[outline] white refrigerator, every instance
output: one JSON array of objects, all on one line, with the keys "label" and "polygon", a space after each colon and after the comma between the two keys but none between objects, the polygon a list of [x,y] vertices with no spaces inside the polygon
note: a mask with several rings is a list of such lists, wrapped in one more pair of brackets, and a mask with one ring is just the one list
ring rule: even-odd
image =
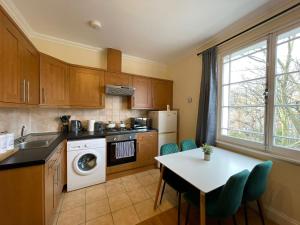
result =
[{"label": "white refrigerator", "polygon": [[160,155],[160,147],[164,144],[173,143],[177,143],[177,111],[149,111],[149,116],[152,120],[152,127],[158,130],[158,155]]}]

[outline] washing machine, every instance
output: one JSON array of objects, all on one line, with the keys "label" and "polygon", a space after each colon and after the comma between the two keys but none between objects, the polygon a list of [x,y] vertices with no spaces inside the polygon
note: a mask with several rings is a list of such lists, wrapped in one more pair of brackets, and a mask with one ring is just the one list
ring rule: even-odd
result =
[{"label": "washing machine", "polygon": [[106,181],[106,143],[105,138],[96,138],[98,139],[76,140],[67,142],[67,191],[71,191],[82,188],[97,184],[102,183]]}]

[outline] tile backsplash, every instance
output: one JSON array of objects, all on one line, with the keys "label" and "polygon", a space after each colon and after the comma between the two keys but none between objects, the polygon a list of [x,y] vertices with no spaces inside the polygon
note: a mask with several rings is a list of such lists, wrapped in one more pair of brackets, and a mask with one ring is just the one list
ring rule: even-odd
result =
[{"label": "tile backsplash", "polygon": [[148,111],[142,110],[132,110],[128,108],[127,98],[123,97],[115,96],[107,96],[105,104],[106,104],[105,109],[64,109],[42,108],[34,108],[28,109],[24,108],[0,108],[0,132],[5,131],[15,133],[15,138],[20,136],[21,127],[24,125],[26,128],[24,133],[48,132],[59,131],[60,129],[61,123],[58,116],[65,115],[71,115],[71,120],[80,120],[84,122],[85,120],[94,119],[97,121],[101,121],[105,122],[112,121],[118,122],[122,120],[128,122],[129,117],[133,117],[146,116]]}]

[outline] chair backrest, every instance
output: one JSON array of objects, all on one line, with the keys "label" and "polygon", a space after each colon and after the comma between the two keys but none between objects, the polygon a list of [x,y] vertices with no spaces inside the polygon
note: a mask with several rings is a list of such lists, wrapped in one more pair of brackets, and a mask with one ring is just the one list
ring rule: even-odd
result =
[{"label": "chair backrest", "polygon": [[194,140],[190,139],[185,140],[181,141],[180,146],[182,151],[190,150],[193,149],[197,148],[197,145],[196,145]]},{"label": "chair backrest", "polygon": [[248,170],[243,170],[243,171],[236,174],[230,177],[229,179],[223,187],[221,193],[220,193],[217,205],[217,213],[219,218],[226,218],[231,216],[235,214],[239,208],[241,204],[243,195],[244,188],[250,173]]},{"label": "chair backrest", "polygon": [[267,184],[268,176],[272,168],[273,162],[271,161],[266,161],[262,163],[255,166],[253,170],[251,172],[245,186],[244,192],[243,201],[252,201],[256,200],[261,197],[261,195],[265,192]]},{"label": "chair backrest", "polygon": [[171,143],[169,144],[165,144],[161,146],[160,151],[160,155],[165,155],[173,153],[179,152],[179,149],[177,144]]}]

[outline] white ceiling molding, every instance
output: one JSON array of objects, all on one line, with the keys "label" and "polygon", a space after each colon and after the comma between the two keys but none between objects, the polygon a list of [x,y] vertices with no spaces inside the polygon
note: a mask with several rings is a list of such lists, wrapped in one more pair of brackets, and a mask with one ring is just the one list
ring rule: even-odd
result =
[{"label": "white ceiling molding", "polygon": [[[106,50],[106,49],[101,48],[75,42],[74,42],[60,38],[39,33],[34,31],[23,16],[22,14],[11,0],[0,0],[1,5],[15,22],[20,28],[27,36],[29,38],[35,38],[52,42],[64,45],[69,46],[85,49],[91,51],[98,52],[102,52]],[[165,71],[167,67],[166,64],[160,63],[155,61],[142,58],[125,54],[124,55],[124,52],[122,57],[128,60],[146,64],[158,66],[162,68]]]},{"label": "white ceiling molding", "polygon": [[32,37],[32,35],[34,32],[30,25],[27,22],[21,13],[15,5],[11,0],[0,0],[0,3],[1,5],[15,22],[20,28],[27,36],[28,38]]},{"label": "white ceiling molding", "polygon": [[90,51],[99,52],[105,51],[105,49],[92,46],[84,44],[78,43],[79,42],[74,42],[67,40],[51,36],[35,32],[33,32],[31,36],[33,38],[35,38],[52,42],[68,46],[80,48],[85,49]]}]

